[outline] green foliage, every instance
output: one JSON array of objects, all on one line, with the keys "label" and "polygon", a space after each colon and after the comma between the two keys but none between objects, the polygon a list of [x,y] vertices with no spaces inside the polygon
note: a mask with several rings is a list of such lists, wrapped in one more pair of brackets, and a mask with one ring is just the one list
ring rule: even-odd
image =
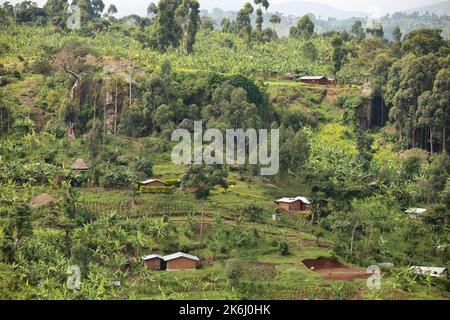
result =
[{"label": "green foliage", "polygon": [[242,211],[244,215],[249,221],[254,222],[258,222],[262,220],[264,211],[262,207],[260,207],[254,203],[251,204],[243,208]]},{"label": "green foliage", "polygon": [[281,240],[277,242],[277,245],[279,253],[283,256],[285,256],[289,254],[289,248],[288,244],[285,240]]},{"label": "green foliage", "polygon": [[242,277],[244,270],[243,272],[243,267],[242,263],[239,259],[235,258],[237,259],[232,259],[228,260],[226,267],[226,272],[227,278],[231,286],[235,287],[239,285],[241,277]]},{"label": "green foliage", "polygon": [[208,198],[212,189],[216,186],[219,185],[224,188],[228,187],[225,180],[228,175],[228,170],[214,166],[198,165],[190,165],[181,180],[181,187],[185,189],[190,188],[194,189],[195,198],[203,200]]},{"label": "green foliage", "polygon": [[437,53],[441,47],[445,45],[445,43],[441,35],[442,30],[436,29],[423,29],[412,31],[405,36],[405,40],[402,44],[402,48],[403,52],[408,53],[413,53],[418,56],[426,55],[432,53]]},{"label": "green foliage", "polygon": [[314,30],[315,26],[308,15],[306,15],[299,19],[296,26],[292,27],[289,31],[289,36],[292,37],[299,37],[307,39],[310,39],[314,33]]}]

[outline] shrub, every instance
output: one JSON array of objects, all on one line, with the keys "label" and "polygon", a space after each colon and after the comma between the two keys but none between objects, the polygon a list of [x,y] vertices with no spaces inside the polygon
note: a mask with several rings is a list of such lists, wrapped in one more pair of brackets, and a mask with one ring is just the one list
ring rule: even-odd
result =
[{"label": "shrub", "polygon": [[152,161],[146,158],[139,158],[136,162],[134,166],[135,173],[141,178],[147,178],[153,176],[153,165]]},{"label": "shrub", "polygon": [[288,243],[285,241],[283,240],[278,242],[278,251],[279,251],[281,255],[285,256],[289,254],[289,250]]},{"label": "shrub", "polygon": [[238,285],[241,278],[244,273],[244,269],[243,265],[241,261],[237,259],[232,259],[230,260],[229,260],[226,266],[226,274],[228,279],[230,283],[230,285],[234,286]]},{"label": "shrub", "polygon": [[161,181],[165,182],[168,186],[176,187],[180,187],[181,181],[180,179],[166,179]]}]

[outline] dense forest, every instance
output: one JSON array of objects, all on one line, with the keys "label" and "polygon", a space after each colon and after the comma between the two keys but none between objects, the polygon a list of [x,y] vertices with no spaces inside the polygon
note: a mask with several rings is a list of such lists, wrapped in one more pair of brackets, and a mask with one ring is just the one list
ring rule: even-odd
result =
[{"label": "dense forest", "polygon": [[[161,0],[135,15],[119,18],[116,6],[106,7],[102,0],[73,0],[48,0],[42,8],[28,0],[15,5],[5,2],[0,9],[0,299],[429,299],[449,299],[449,279],[415,274],[410,266],[448,267],[450,258],[449,210],[450,206],[450,42],[448,38],[449,17],[400,13],[369,22],[361,19],[323,21],[308,14],[294,21],[282,15],[270,14],[270,0],[246,2],[236,14],[205,14],[197,0]],[[194,121],[202,120],[205,128],[228,129],[280,129],[280,171],[274,176],[259,176],[259,165],[177,165],[171,162],[172,133],[177,127],[193,132]],[[198,270],[171,272],[149,270],[140,257],[153,253],[170,254],[179,251],[199,256]],[[311,201],[310,211],[282,212],[275,202],[278,198],[304,196]],[[320,258],[348,269],[348,275],[325,273],[310,267],[303,261]],[[383,273],[381,288],[374,290],[366,287],[365,269],[376,264]],[[328,85],[304,84],[296,80],[305,76],[323,76],[333,80]],[[79,266],[81,285],[73,289],[67,284],[73,275],[73,266]],[[165,185],[145,188],[141,183],[152,177]],[[410,215],[414,208],[426,209],[418,215]],[[289,25],[286,33],[281,32],[281,25]]]}]

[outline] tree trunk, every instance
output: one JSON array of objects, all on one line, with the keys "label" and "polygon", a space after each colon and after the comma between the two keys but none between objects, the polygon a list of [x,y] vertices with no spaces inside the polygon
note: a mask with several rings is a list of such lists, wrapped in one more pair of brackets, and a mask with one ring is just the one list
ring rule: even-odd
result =
[{"label": "tree trunk", "polygon": [[104,146],[105,142],[105,138],[107,130],[106,117],[106,103],[104,104],[104,108],[103,112],[104,110],[103,126],[104,126],[103,131],[104,129],[103,134],[102,143]]},{"label": "tree trunk", "polygon": [[353,228],[351,236],[350,254],[351,257],[353,254],[353,247],[354,239],[356,231],[358,224],[355,224],[355,226]]},{"label": "tree trunk", "polygon": [[430,147],[431,155],[433,155],[433,128],[430,124]]},{"label": "tree trunk", "polygon": [[446,129],[445,124],[444,122],[443,131],[443,140],[442,145],[443,143],[443,148],[442,148],[445,153],[446,151]]},{"label": "tree trunk", "polygon": [[114,122],[114,134],[117,134],[117,121],[118,103],[118,86],[116,82],[115,87],[115,105]]},{"label": "tree trunk", "polygon": [[1,136],[5,135],[4,134],[3,125],[3,108],[0,107],[0,124]]},{"label": "tree trunk", "polygon": [[132,189],[132,206],[134,207],[136,204],[136,192],[135,183],[133,180]]},{"label": "tree trunk", "polygon": [[203,229],[204,213],[204,207],[202,202],[201,209],[201,216],[200,233],[200,246],[202,249],[203,245]]}]

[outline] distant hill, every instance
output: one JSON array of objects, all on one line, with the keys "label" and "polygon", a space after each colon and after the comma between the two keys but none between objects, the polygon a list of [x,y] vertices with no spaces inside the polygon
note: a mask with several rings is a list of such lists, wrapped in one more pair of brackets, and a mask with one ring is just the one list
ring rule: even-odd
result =
[{"label": "distant hill", "polygon": [[338,19],[345,19],[353,17],[363,17],[370,16],[370,14],[366,12],[358,11],[347,11],[335,8],[329,5],[320,3],[306,2],[290,1],[279,4],[271,4],[270,10],[283,13],[287,15],[298,16],[302,16],[306,14],[312,14],[318,17],[326,19],[331,17]]},{"label": "distant hill", "polygon": [[425,14],[428,12],[429,14],[433,14],[433,13],[439,16],[447,15],[450,16],[450,1],[445,1],[447,2],[444,2],[432,5],[422,7],[414,9],[409,10],[405,11],[408,13],[418,12],[421,14]]}]

